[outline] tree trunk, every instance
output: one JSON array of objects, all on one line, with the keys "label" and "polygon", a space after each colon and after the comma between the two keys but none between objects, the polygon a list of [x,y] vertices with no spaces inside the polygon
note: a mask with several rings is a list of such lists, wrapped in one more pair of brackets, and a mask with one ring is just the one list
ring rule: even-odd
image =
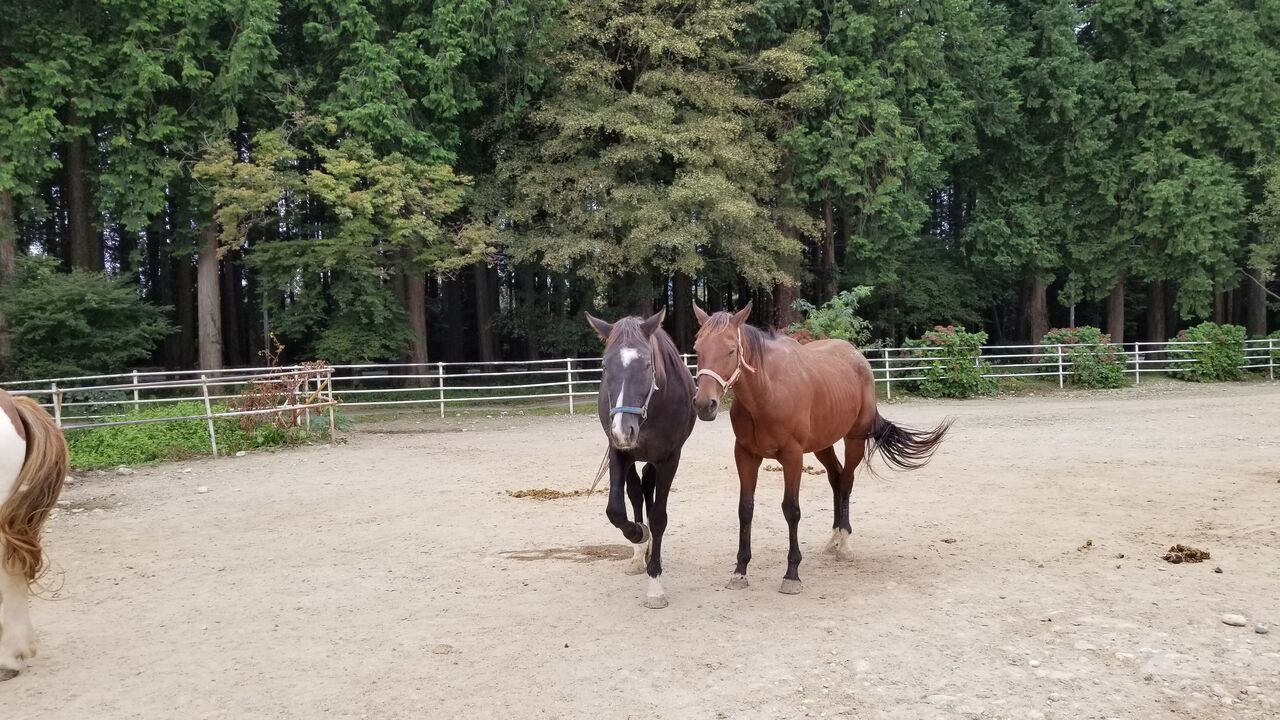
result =
[{"label": "tree trunk", "polygon": [[1168,340],[1166,313],[1165,282],[1161,280],[1150,282],[1147,292],[1147,340],[1151,342],[1163,342]]},{"label": "tree trunk", "polygon": [[1267,296],[1265,290],[1266,278],[1264,272],[1254,269],[1249,269],[1247,282],[1248,287],[1246,299],[1246,329],[1249,336],[1255,338],[1265,337],[1267,333]]},{"label": "tree trunk", "polygon": [[1047,287],[1043,273],[1034,270],[1032,274],[1025,282],[1026,290],[1026,327],[1027,337],[1031,345],[1038,345],[1049,329],[1049,316],[1047,304]]},{"label": "tree trunk", "polygon": [[775,286],[773,295],[775,310],[775,327],[785,328],[802,320],[800,313],[793,306],[800,296],[799,287],[795,285],[780,284]]},{"label": "tree trunk", "polygon": [[192,270],[191,253],[189,248],[181,248],[171,257],[174,264],[174,300],[179,329],[179,345],[176,357],[177,367],[190,368],[195,364],[196,360],[191,351],[196,345],[196,314],[193,300],[194,280]]},{"label": "tree trunk", "polygon": [[238,286],[239,282],[237,267],[228,256],[224,261],[221,268],[224,344],[228,360],[233,367],[241,367],[247,364],[245,359],[240,329],[240,314]]},{"label": "tree trunk", "polygon": [[197,259],[197,297],[200,370],[216,370],[224,367],[218,249],[218,232],[211,224],[200,232],[200,246]]},{"label": "tree trunk", "polygon": [[688,352],[692,350],[693,334],[692,311],[692,279],[684,273],[675,273],[673,280],[673,302],[668,315],[672,317],[675,344],[681,352]]},{"label": "tree trunk", "polygon": [[821,265],[822,279],[822,302],[826,302],[834,297],[838,289],[835,255],[835,227],[832,200],[828,197],[824,202],[823,208],[824,222],[824,230]]},{"label": "tree trunk", "polygon": [[[15,271],[17,237],[18,235],[14,215],[12,196],[9,191],[0,191],[0,298],[8,291]],[[0,373],[6,370],[12,351],[9,324],[1,306],[0,308]]]},{"label": "tree trunk", "polygon": [[1213,292],[1213,322],[1220,325],[1227,322],[1226,317],[1225,292]]},{"label": "tree trunk", "polygon": [[456,362],[465,360],[466,350],[461,282],[457,277],[445,278],[441,285],[441,308],[445,341],[443,350],[440,354],[445,361]]},{"label": "tree trunk", "polygon": [[404,271],[404,288],[405,308],[409,318],[412,337],[411,341],[409,361],[415,364],[425,364],[429,361],[428,352],[428,325],[425,278],[424,273],[408,265]]},{"label": "tree trunk", "polygon": [[494,338],[492,330],[492,321],[493,311],[491,301],[491,270],[486,262],[478,262],[473,267],[473,272],[475,288],[475,301],[474,305],[477,337],[477,345],[480,362],[495,362],[494,343]]},{"label": "tree trunk", "polygon": [[1107,331],[1113,343],[1124,343],[1125,309],[1125,283],[1123,274],[1116,279],[1107,302]]},{"label": "tree trunk", "polygon": [[[91,204],[85,173],[85,135],[78,134],[68,142],[66,149],[66,187],[68,208],[69,242],[68,253],[71,267],[100,272],[103,268],[102,244],[91,220]],[[67,118],[68,126],[74,130],[80,130],[78,115],[73,105],[68,108]]]},{"label": "tree trunk", "polygon": [[[526,312],[532,312],[538,301],[538,294],[536,284],[536,273],[533,265],[525,264],[518,267],[516,273],[516,284],[520,298],[519,305],[525,308]],[[526,327],[521,330],[522,335],[521,339],[525,348],[525,360],[538,360],[538,347],[536,339],[530,329]]]}]

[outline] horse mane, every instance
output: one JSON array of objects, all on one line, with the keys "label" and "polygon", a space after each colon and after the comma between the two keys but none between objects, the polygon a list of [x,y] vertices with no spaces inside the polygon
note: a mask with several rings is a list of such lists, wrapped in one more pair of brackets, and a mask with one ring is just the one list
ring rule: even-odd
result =
[{"label": "horse mane", "polygon": [[632,341],[632,344],[643,344],[647,342],[650,345],[654,361],[655,379],[660,387],[665,387],[667,369],[684,367],[683,359],[669,335],[659,326],[646,341],[642,326],[645,319],[635,316],[627,316],[616,321],[605,345],[606,352],[619,341]]},{"label": "horse mane", "polygon": [[[766,343],[778,338],[777,330],[760,328],[745,323],[742,327],[742,340],[747,357],[747,361],[753,365],[760,367],[763,363],[765,355]],[[732,315],[724,311],[718,311],[710,316],[700,328],[697,334],[698,338],[729,329],[732,325]]]}]

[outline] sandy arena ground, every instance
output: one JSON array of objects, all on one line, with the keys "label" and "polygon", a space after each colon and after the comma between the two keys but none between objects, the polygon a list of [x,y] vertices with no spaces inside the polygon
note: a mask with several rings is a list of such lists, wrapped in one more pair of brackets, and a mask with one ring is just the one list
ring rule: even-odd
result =
[{"label": "sandy arena ground", "polygon": [[[29,671],[0,687],[3,718],[739,718],[1276,718],[1280,711],[1280,383],[1197,387],[1170,383],[1113,393],[885,405],[888,418],[920,426],[955,414],[955,431],[930,467],[910,474],[858,475],[853,508],[855,561],[842,562],[820,552],[831,531],[831,498],[825,477],[805,476],[802,492],[803,595],[777,593],[787,554],[779,472],[765,474],[758,493],[750,589],[726,590],[738,539],[729,420],[697,426],[676,483],[665,553],[667,610],[642,608],[647,579],[622,573],[630,549],[606,519],[602,494],[543,502],[509,497],[504,491],[543,487],[571,490],[588,486],[604,447],[593,417],[466,417],[447,421],[405,419],[358,427],[347,444],[139,469],[135,476],[85,475],[65,490],[66,504],[50,524],[48,551],[60,570],[61,590],[32,607],[42,649]],[[1201,564],[1168,565],[1160,556],[1175,541],[1208,549],[1213,559]],[[1248,617],[1246,628],[1223,624],[1224,612]]]}]

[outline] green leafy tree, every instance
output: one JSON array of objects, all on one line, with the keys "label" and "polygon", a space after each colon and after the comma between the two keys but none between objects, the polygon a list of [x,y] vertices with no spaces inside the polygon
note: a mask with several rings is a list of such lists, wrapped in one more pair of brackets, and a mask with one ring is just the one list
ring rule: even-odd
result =
[{"label": "green leafy tree", "polygon": [[1207,312],[1214,291],[1236,282],[1236,267],[1245,234],[1248,205],[1257,192],[1247,176],[1261,156],[1276,148],[1280,102],[1280,49],[1276,45],[1275,19],[1255,3],[1236,0],[1176,0],[1158,5],[1143,0],[1117,0],[1092,5],[1084,35],[1093,56],[1103,66],[1103,102],[1116,127],[1108,150],[1110,171],[1100,174],[1114,193],[1115,205],[1105,224],[1112,230],[1098,239],[1092,252],[1082,256],[1153,282],[1152,331],[1162,340],[1165,282],[1176,288],[1176,306],[1183,318]]},{"label": "green leafy tree", "polygon": [[777,183],[780,149],[770,140],[771,108],[743,89],[743,68],[793,79],[805,62],[784,48],[750,57],[734,44],[752,9],[749,4],[724,0],[695,0],[685,5],[653,0],[570,3],[548,43],[544,63],[554,71],[554,82],[517,134],[500,149],[495,181],[507,191],[493,199],[502,244],[516,262],[537,262],[550,269],[575,268],[584,279],[605,285],[611,278],[647,276],[651,271],[698,273],[710,256],[729,263],[750,283],[764,288],[788,279],[780,262],[797,255],[801,244],[779,231]]}]

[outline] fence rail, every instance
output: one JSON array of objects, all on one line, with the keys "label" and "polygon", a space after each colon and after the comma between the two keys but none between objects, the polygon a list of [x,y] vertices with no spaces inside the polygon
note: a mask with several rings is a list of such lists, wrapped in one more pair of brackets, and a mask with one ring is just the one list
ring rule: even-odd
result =
[{"label": "fence rail", "polygon": [[[334,407],[366,408],[423,406],[437,409],[443,418],[448,408],[554,404],[576,414],[582,399],[596,396],[602,370],[600,358],[563,358],[546,360],[413,364],[302,365],[270,368],[242,368],[218,371],[157,371],[0,383],[8,392],[35,397],[68,430],[184,420],[204,420],[208,423],[212,450],[217,454],[212,422],[219,418],[290,413],[310,424],[312,414],[327,414],[331,433],[334,425]],[[983,347],[973,362],[989,367],[984,378],[1055,378],[1063,388],[1075,372],[1069,345],[999,345]],[[1209,343],[1186,342],[1136,343],[1110,346],[1135,384],[1155,375],[1176,372],[1198,362],[1195,348]],[[864,348],[878,382],[891,398],[895,385],[923,380],[932,362],[943,360],[939,348]],[[1242,369],[1264,373],[1274,381],[1280,360],[1280,340],[1267,339],[1245,341]],[[265,407],[250,406],[247,400],[261,395],[264,386],[285,386]],[[180,412],[182,403],[200,403],[203,413]],[[693,371],[697,360],[685,354],[686,365]]]}]

